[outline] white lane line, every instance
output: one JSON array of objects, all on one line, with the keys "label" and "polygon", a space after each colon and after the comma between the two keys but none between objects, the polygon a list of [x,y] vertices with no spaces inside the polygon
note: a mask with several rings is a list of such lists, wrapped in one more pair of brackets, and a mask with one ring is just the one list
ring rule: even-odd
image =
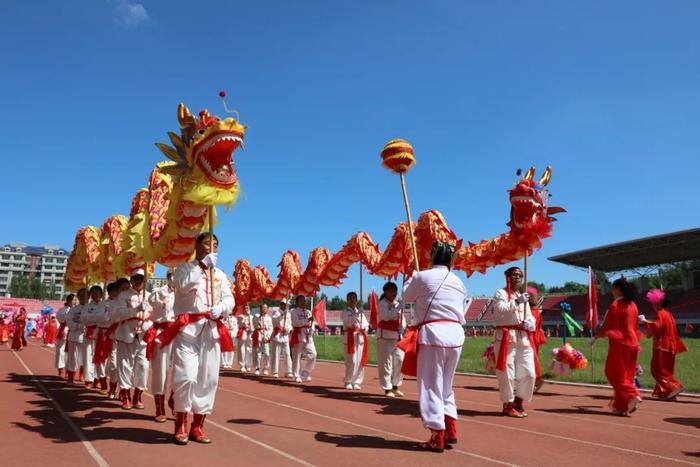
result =
[{"label": "white lane line", "polygon": [[[553,413],[538,409],[534,409],[537,413],[549,416],[553,416],[563,418],[567,418],[576,420],[620,427],[669,434],[691,438],[700,439],[700,435],[696,435],[688,433],[641,426],[637,425],[619,423],[579,416]],[[456,399],[457,402],[463,402],[493,408],[494,404],[486,403],[469,399]],[[315,377],[314,380],[337,384],[337,381]],[[405,393],[410,395],[417,396],[417,393],[404,388]],[[649,412],[645,410],[644,413],[656,413],[654,412]],[[467,389],[468,392],[473,392]]]},{"label": "white lane line", "polygon": [[[347,424],[361,429],[383,434],[408,440],[416,442],[420,442],[420,440],[400,434],[375,428],[365,425],[338,418],[319,413],[267,399],[261,398],[219,386],[218,390],[227,392],[262,402],[268,404],[272,404],[292,410],[341,423]],[[513,467],[519,467],[518,465],[506,462],[457,449],[453,449],[449,451],[482,460],[498,464]]]},{"label": "white lane line", "polygon": [[98,466],[103,467],[109,467],[109,465],[103,457],[99,454],[90,441],[85,436],[81,429],[73,422],[43,384],[34,374],[17,352],[13,351],[11,353],[15,356],[31,377],[33,382],[37,385],[44,395],[51,403],[59,414],[65,421],[81,442]]}]

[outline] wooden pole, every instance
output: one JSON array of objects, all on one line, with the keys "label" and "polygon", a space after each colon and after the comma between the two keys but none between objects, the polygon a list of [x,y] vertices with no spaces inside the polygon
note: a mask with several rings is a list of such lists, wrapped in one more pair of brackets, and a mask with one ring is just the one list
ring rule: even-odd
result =
[{"label": "wooden pole", "polygon": [[360,296],[359,303],[359,307],[360,311],[362,311],[363,295],[363,267],[361,261],[359,264],[359,298]]},{"label": "wooden pole", "polygon": [[[213,205],[209,206],[209,211],[208,215],[209,219],[210,249],[210,253],[214,253],[214,209]],[[214,277],[214,268],[212,265],[209,269],[209,277],[210,301],[212,308],[215,304]]]},{"label": "wooden pole", "polygon": [[527,292],[528,284],[528,263],[529,253],[526,249],[524,259],[524,279],[523,292],[525,293]]},{"label": "wooden pole", "polygon": [[408,227],[413,255],[414,263],[414,267],[415,271],[419,271],[419,265],[416,245],[414,235],[411,214],[407,193],[404,174],[403,172],[399,174],[400,178],[403,196],[406,212],[408,224]]},{"label": "wooden pole", "polygon": [[145,303],[146,300],[147,288],[149,273],[149,267],[148,262],[144,262],[144,277],[142,295],[142,303]]}]

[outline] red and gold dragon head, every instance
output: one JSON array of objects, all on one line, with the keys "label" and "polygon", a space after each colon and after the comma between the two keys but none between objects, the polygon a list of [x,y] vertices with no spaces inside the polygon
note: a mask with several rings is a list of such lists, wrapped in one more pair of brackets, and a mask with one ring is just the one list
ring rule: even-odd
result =
[{"label": "red and gold dragon head", "polygon": [[193,115],[182,102],[178,107],[178,119],[181,129],[180,135],[169,132],[170,140],[174,147],[158,143],[158,148],[175,163],[162,167],[163,172],[176,176],[181,176],[197,185],[206,185],[216,190],[218,201],[226,198],[234,199],[238,191],[238,182],[232,158],[233,153],[238,147],[242,146],[246,127],[233,118],[221,119],[212,115],[206,110],[201,111],[198,116]]},{"label": "red and gold dragon head", "polygon": [[535,229],[548,225],[554,220],[551,216],[558,213],[565,212],[564,208],[554,207],[548,207],[549,193],[546,188],[551,178],[551,167],[547,167],[541,178],[537,183],[533,180],[535,173],[535,168],[531,167],[523,178],[519,180],[513,188],[509,191],[509,195],[511,206],[510,219],[507,225],[516,231]]}]

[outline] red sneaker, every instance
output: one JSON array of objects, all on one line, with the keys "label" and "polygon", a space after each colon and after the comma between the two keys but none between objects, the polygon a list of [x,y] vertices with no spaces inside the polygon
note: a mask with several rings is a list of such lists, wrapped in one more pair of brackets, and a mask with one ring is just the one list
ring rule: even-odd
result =
[{"label": "red sneaker", "polygon": [[142,396],[143,390],[136,388],[134,389],[133,402],[133,407],[136,409],[143,410],[145,407],[142,401]]},{"label": "red sneaker", "polygon": [[175,412],[175,427],[174,440],[176,444],[181,445],[186,445],[189,439],[188,434],[188,421],[186,412]]},{"label": "red sneaker", "polygon": [[121,390],[120,393],[120,399],[122,402],[122,408],[125,410],[131,410],[132,408],[131,398],[130,394],[130,390]]},{"label": "red sneaker", "polygon": [[529,415],[525,412],[523,404],[523,399],[519,397],[515,397],[513,404],[515,409],[516,410],[520,413],[522,417],[526,417]]},{"label": "red sneaker", "polygon": [[505,403],[504,402],[503,407],[502,415],[505,416],[513,418],[523,418],[523,415],[518,411],[516,409],[513,403]]},{"label": "red sneaker", "polygon": [[189,439],[196,442],[204,444],[210,444],[211,440],[207,437],[203,430],[203,426],[206,415],[200,414],[194,414],[193,419],[192,426],[189,435]]},{"label": "red sneaker", "polygon": [[449,449],[453,445],[457,444],[457,420],[449,416],[445,415],[445,447]]},{"label": "red sneaker", "polygon": [[421,449],[425,450],[438,453],[443,453],[445,446],[445,430],[436,430],[430,429],[431,435],[430,439],[425,443],[421,444]]}]

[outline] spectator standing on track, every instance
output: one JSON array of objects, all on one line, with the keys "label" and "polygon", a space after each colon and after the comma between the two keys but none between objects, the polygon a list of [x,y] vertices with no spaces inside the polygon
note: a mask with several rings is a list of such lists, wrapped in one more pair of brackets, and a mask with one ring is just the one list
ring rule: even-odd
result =
[{"label": "spectator standing on track", "polygon": [[431,256],[432,267],[427,270],[414,273],[404,286],[403,301],[415,303],[414,315],[418,328],[417,376],[420,411],[424,426],[432,432],[429,441],[422,445],[423,449],[435,452],[442,452],[445,448],[457,443],[457,429],[456,424],[458,416],[452,384],[465,339],[463,328],[467,292],[464,284],[451,270],[455,252],[455,246],[440,242],[435,242],[432,247]]}]

